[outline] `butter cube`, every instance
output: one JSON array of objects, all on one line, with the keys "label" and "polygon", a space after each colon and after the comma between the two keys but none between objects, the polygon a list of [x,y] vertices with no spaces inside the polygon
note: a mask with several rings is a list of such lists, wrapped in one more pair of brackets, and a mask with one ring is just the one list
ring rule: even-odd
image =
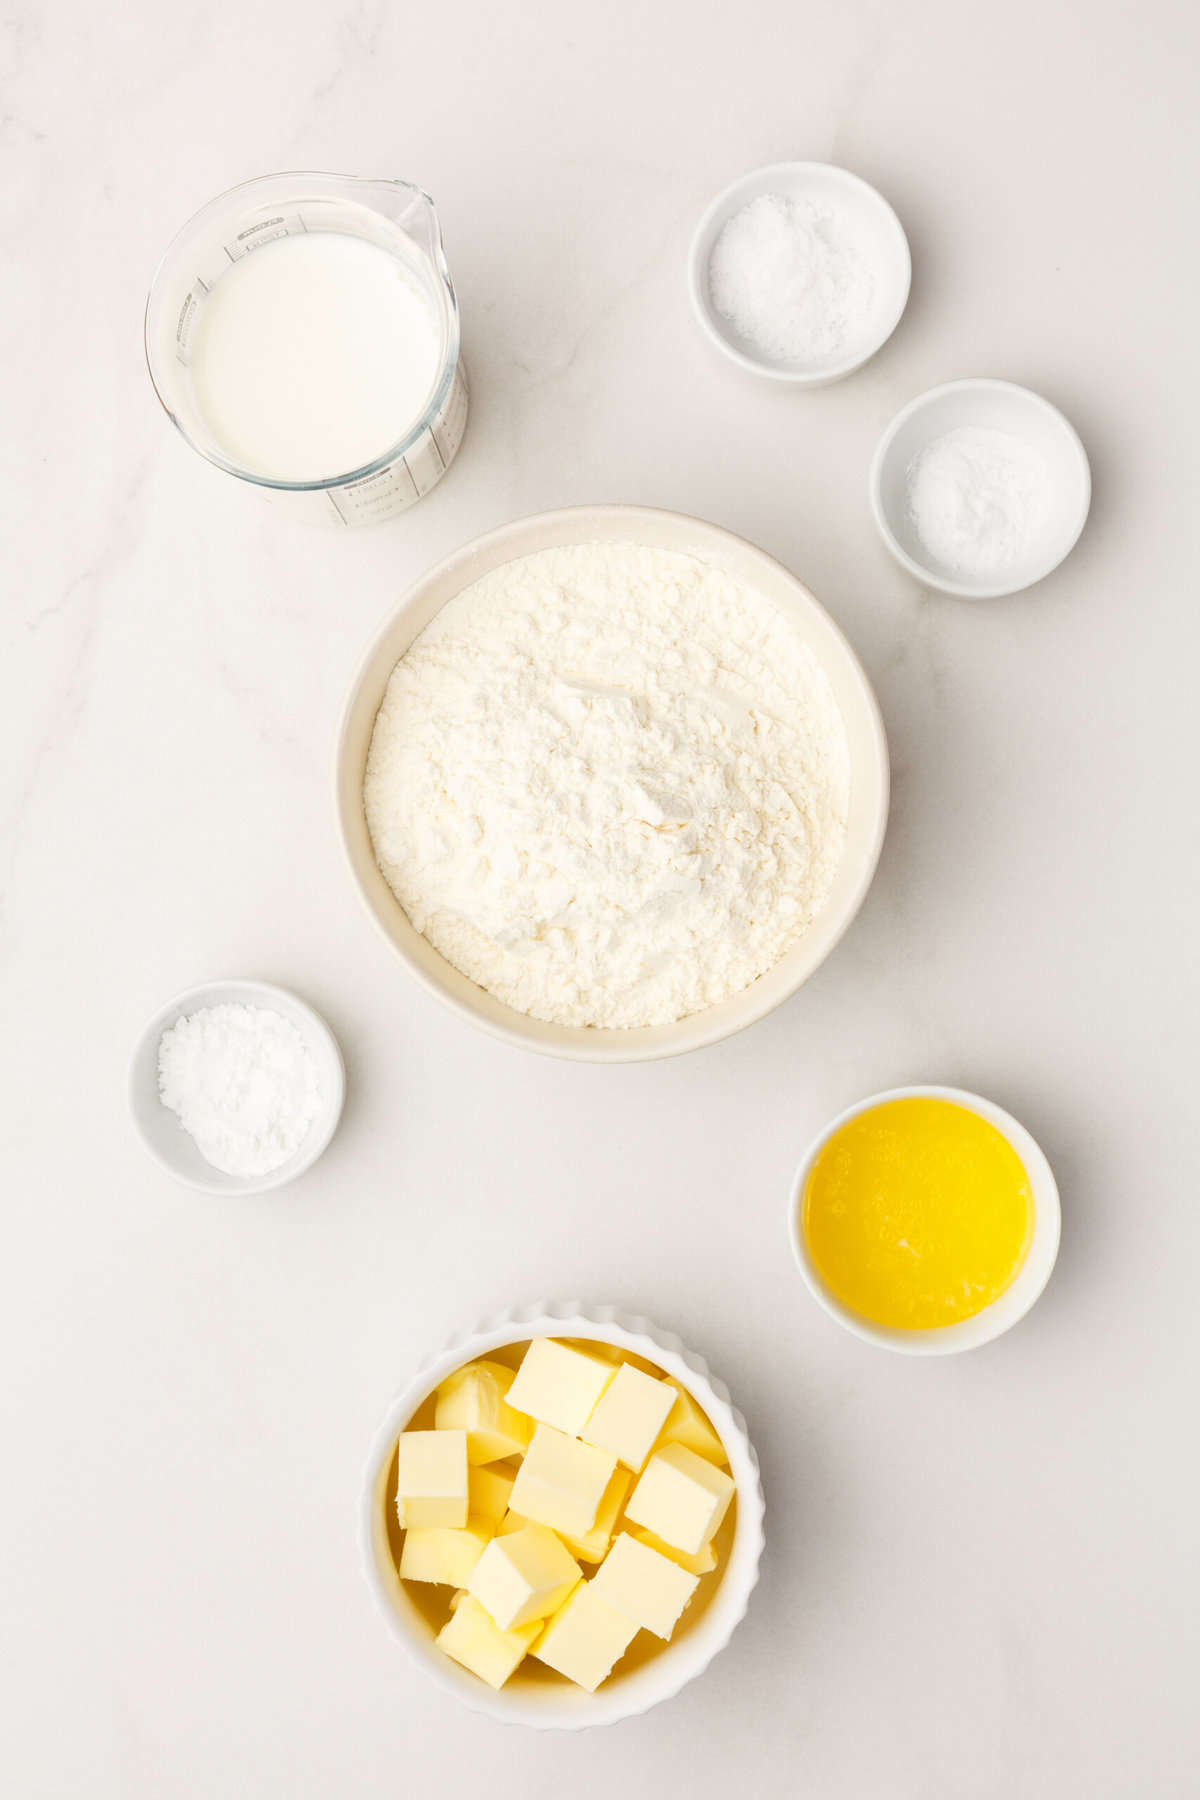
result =
[{"label": "butter cube", "polygon": [[398,1478],[397,1509],[400,1526],[423,1528],[436,1527],[465,1528],[468,1516],[466,1433],[461,1430],[418,1430],[401,1433],[398,1444]]},{"label": "butter cube", "polygon": [[676,1394],[675,1404],[665,1423],[657,1447],[676,1442],[722,1467],[727,1465],[728,1459],[724,1445],[705,1415],[690,1395],[677,1383],[668,1379],[668,1383]]},{"label": "butter cube", "polygon": [[618,1515],[625,1502],[633,1481],[632,1472],[619,1467],[614,1473],[603,1496],[591,1531],[584,1538],[564,1537],[563,1541],[578,1560],[589,1563],[599,1563],[608,1551]]},{"label": "butter cube", "polygon": [[503,1632],[478,1602],[464,1592],[453,1598],[451,1617],[436,1639],[437,1646],[446,1654],[495,1689],[500,1689],[522,1660],[542,1627],[540,1621]]},{"label": "butter cube", "polygon": [[493,1535],[492,1521],[472,1518],[464,1529],[442,1528],[409,1528],[405,1534],[399,1566],[400,1577],[405,1580],[463,1587]]},{"label": "butter cube", "polygon": [[588,1443],[614,1452],[625,1466],[636,1472],[640,1471],[656,1442],[677,1399],[677,1391],[666,1382],[647,1375],[628,1364],[623,1364],[598,1402],[580,1435]]},{"label": "butter cube", "polygon": [[481,1604],[502,1631],[545,1618],[558,1610],[581,1577],[582,1570],[552,1531],[533,1522],[520,1531],[493,1539],[473,1568],[465,1585],[469,1594]]},{"label": "butter cube", "polygon": [[665,1640],[670,1638],[677,1622],[699,1584],[699,1578],[623,1531],[618,1536],[592,1581],[593,1591],[638,1626]]},{"label": "butter cube", "polygon": [[549,1338],[531,1341],[508,1395],[508,1405],[567,1434],[578,1436],[615,1373],[614,1365]]},{"label": "butter cube", "polygon": [[630,1522],[645,1526],[666,1542],[690,1554],[697,1554],[715,1534],[733,1497],[736,1485],[728,1474],[681,1444],[673,1442],[656,1451],[645,1468],[625,1509]]},{"label": "butter cube", "polygon": [[698,1553],[690,1554],[667,1544],[652,1532],[639,1528],[632,1534],[640,1541],[674,1561],[690,1573],[699,1576],[712,1572],[717,1566],[717,1556],[714,1544],[710,1541]]},{"label": "butter cube", "polygon": [[547,1425],[539,1424],[517,1475],[510,1500],[511,1510],[569,1537],[582,1539],[593,1529],[601,1502],[617,1466],[615,1455],[586,1444]]},{"label": "butter cube", "polygon": [[496,1362],[481,1360],[457,1370],[437,1390],[435,1424],[438,1429],[466,1429],[468,1461],[473,1465],[489,1463],[523,1453],[533,1430],[528,1419],[514,1411],[506,1399],[514,1380],[514,1371]]},{"label": "butter cube", "polygon": [[[478,1466],[468,1468],[469,1517],[474,1515],[498,1525],[507,1511],[516,1474],[516,1469]],[[468,1458],[470,1454],[470,1434],[468,1434]]]},{"label": "butter cube", "polygon": [[637,1625],[594,1592],[594,1582],[581,1582],[561,1609],[549,1621],[532,1647],[531,1654],[592,1693],[605,1680],[636,1634]]}]

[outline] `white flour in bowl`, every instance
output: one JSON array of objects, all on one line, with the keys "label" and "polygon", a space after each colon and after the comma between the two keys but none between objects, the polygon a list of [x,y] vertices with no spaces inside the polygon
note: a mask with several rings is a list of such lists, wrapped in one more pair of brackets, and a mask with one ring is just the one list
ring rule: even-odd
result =
[{"label": "white flour in bowl", "polygon": [[713,565],[683,554],[628,544],[589,544],[537,553],[498,568],[445,605],[394,669],[375,723],[363,786],[366,817],[379,867],[414,925],[453,966],[509,1005],[536,1019],[571,1026],[635,1027],[671,1023],[738,992],[775,964],[809,927],[827,896],[843,848],[850,781],[847,736],[828,678],[776,604]]}]

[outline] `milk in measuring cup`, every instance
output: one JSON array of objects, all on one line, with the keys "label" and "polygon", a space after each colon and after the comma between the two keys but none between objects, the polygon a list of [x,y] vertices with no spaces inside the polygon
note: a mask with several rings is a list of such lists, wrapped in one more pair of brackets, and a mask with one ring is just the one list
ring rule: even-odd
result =
[{"label": "milk in measuring cup", "polygon": [[435,208],[428,195],[411,183],[308,172],[259,177],[219,195],[192,217],[168,246],[152,282],[144,325],[148,366],[157,394],[173,423],[202,456],[271,497],[273,503],[341,525],[368,524],[403,511],[431,492],[453,461],[463,437],[469,407],[460,352],[459,317]]},{"label": "milk in measuring cup", "polygon": [[440,324],[427,297],[416,289],[395,257],[364,239],[332,230],[280,237],[234,263],[210,291],[200,311],[189,353],[196,402],[219,446],[236,465],[270,481],[319,482],[363,468],[389,452],[424,410],[441,367]]}]

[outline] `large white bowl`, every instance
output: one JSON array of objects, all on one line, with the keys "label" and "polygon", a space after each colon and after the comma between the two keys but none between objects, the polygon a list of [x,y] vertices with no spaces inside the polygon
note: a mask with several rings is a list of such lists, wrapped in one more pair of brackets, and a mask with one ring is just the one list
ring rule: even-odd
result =
[{"label": "large white bowl", "polygon": [[[363,1562],[368,1584],[391,1631],[412,1658],[443,1688],[473,1708],[508,1723],[542,1728],[583,1729],[639,1714],[673,1695],[703,1671],[726,1644],[744,1615],[757,1580],[763,1544],[764,1503],[758,1462],[740,1413],[732,1406],[728,1390],[677,1337],[609,1306],[588,1308],[575,1301],[540,1301],[531,1306],[487,1319],[427,1359],[388,1410],[372,1446],[365,1474],[361,1517]],[[438,1385],[459,1366],[497,1349],[543,1336],[600,1341],[647,1359],[690,1391],[722,1438],[737,1491],[733,1533],[713,1593],[693,1621],[686,1614],[675,1638],[648,1661],[613,1675],[593,1695],[565,1681],[530,1679],[519,1671],[497,1692],[445,1656],[435,1645],[433,1629],[400,1580],[388,1533],[390,1475],[398,1436]]]},{"label": "large white bowl", "polygon": [[[1057,1259],[1061,1232],[1060,1198],[1053,1172],[1041,1148],[1022,1124],[994,1102],[965,1090],[941,1086],[908,1086],[869,1096],[846,1109],[826,1125],[807,1150],[797,1170],[789,1194],[788,1230],[794,1257],[813,1296],[829,1315],[858,1337],[877,1346],[914,1355],[945,1355],[979,1347],[996,1339],[1023,1318],[1043,1292]],[[876,1324],[852,1310],[827,1286],[812,1256],[803,1227],[802,1208],[809,1175],[823,1147],[851,1118],[892,1101],[917,1098],[946,1100],[974,1112],[1006,1137],[1026,1170],[1033,1196],[1034,1216],[1032,1238],[1021,1267],[1009,1287],[973,1316],[948,1326],[909,1330]]]},{"label": "large white bowl", "polygon": [[[420,577],[372,643],[357,674],[343,715],[337,751],[336,798],[341,835],[352,877],[370,915],[401,962],[429,989],[466,1019],[513,1044],[547,1054],[602,1063],[661,1058],[707,1046],[759,1020],[795,992],[827,957],[858,912],[875,871],[886,826],[889,789],[887,746],[877,702],[859,662],[839,629],[803,583],[767,554],[724,529],[679,514],[632,506],[587,506],[520,519],[470,543]],[[770,970],[739,994],[670,1025],[624,1029],[571,1027],[541,1022],[508,1007],[454,968],[416,931],[377,867],[364,812],[361,788],[374,721],[395,664],[443,605],[488,572],[515,559],[551,548],[594,542],[636,543],[694,555],[729,572],[776,602],[789,616],[826,671],[845,722],[850,754],[851,782],[847,834],[842,859],[823,909],[800,941]]]}]

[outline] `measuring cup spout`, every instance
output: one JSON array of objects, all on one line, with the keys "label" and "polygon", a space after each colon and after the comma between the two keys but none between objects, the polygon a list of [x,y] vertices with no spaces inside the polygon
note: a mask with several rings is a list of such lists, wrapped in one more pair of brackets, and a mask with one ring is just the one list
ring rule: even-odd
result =
[{"label": "measuring cup spout", "polygon": [[432,198],[416,185],[400,179],[388,179],[369,183],[372,190],[371,203],[387,216],[428,255],[443,276],[447,275],[440,221]]}]

